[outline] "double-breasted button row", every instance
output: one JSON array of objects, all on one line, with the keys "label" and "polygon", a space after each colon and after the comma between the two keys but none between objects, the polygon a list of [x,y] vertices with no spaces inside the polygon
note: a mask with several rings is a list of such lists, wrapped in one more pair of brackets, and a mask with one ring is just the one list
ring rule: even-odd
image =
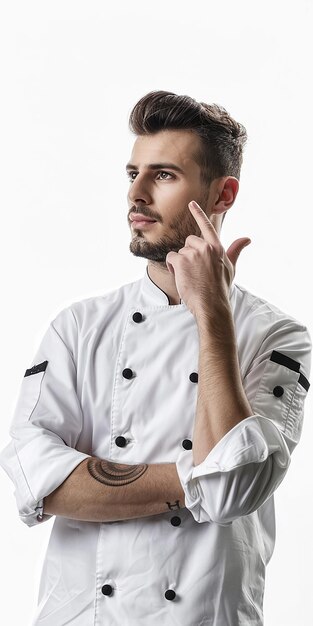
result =
[{"label": "double-breasted button row", "polygon": [[[126,446],[128,442],[124,436],[118,436],[115,440],[116,445],[121,448]],[[134,371],[130,368],[124,368],[122,372],[122,376],[127,379],[132,379],[134,375]],[[139,323],[144,320],[144,316],[137,310],[132,316],[133,322]],[[190,450],[192,447],[192,442],[188,439],[184,439],[182,442],[182,447],[187,450]],[[189,380],[194,383],[198,382],[198,372],[192,372],[189,376]]]},{"label": "double-breasted button row", "polygon": [[[109,584],[104,584],[106,585],[103,585],[101,590],[103,595],[107,596],[111,596],[113,591],[113,587]],[[167,600],[174,600],[176,596],[175,590],[169,589],[167,590],[166,590],[164,595]]]}]

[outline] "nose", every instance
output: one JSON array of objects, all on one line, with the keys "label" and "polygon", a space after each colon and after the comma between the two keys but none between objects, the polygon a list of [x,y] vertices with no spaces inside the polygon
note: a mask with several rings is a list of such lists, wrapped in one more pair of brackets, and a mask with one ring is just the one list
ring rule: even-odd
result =
[{"label": "nose", "polygon": [[152,201],[151,195],[149,191],[147,182],[144,182],[143,177],[142,179],[138,173],[136,177],[131,184],[130,182],[130,187],[128,193],[128,199],[130,203],[136,205],[141,203],[149,205]]}]

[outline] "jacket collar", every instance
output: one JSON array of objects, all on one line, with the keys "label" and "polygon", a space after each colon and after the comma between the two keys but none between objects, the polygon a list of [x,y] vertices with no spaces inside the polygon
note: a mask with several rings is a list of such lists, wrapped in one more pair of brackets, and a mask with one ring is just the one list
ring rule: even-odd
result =
[{"label": "jacket collar", "polygon": [[[144,296],[145,301],[152,305],[170,305],[169,299],[166,293],[160,288],[156,285],[150,277],[148,271],[148,265],[147,265],[142,281],[142,292]],[[181,306],[182,302],[181,304],[176,306]]]},{"label": "jacket collar", "polygon": [[[168,297],[166,293],[160,288],[156,285],[150,277],[148,271],[148,264],[142,279],[142,292],[144,299],[148,304],[155,305],[163,306],[165,305],[169,306],[170,302]],[[230,299],[232,302],[232,297],[234,293],[234,283],[232,283],[230,291]],[[170,305],[175,307],[186,307],[185,303],[180,299],[180,304],[174,305]]]}]

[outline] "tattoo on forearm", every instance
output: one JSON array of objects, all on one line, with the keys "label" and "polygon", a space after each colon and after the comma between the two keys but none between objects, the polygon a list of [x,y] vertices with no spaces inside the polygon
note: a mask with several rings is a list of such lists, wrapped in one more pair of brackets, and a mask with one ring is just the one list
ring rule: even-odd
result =
[{"label": "tattoo on forearm", "polygon": [[101,459],[92,458],[88,461],[87,466],[90,475],[98,481],[109,486],[117,486],[126,485],[140,478],[144,474],[148,467],[148,464],[130,465],[121,464]]},{"label": "tattoo on forearm", "polygon": [[170,510],[179,509],[181,508],[179,504],[179,500],[176,500],[175,503],[166,502],[167,505]]}]

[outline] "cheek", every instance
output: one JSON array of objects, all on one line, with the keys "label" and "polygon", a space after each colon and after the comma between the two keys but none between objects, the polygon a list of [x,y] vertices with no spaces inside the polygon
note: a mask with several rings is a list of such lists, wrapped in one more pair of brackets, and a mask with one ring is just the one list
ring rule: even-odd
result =
[{"label": "cheek", "polygon": [[166,205],[170,207],[172,212],[176,213],[185,210],[189,203],[191,199],[190,191],[184,187],[183,188],[178,186],[172,185],[164,185],[159,194],[158,200],[161,202],[165,201]]}]

